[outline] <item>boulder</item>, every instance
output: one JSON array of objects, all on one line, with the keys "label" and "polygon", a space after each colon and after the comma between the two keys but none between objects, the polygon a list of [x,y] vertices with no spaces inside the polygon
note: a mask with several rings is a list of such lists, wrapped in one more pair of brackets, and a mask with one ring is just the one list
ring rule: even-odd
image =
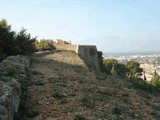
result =
[{"label": "boulder", "polygon": [[18,55],[16,56],[10,56],[6,58],[6,59],[1,62],[3,63],[0,63],[0,68],[2,72],[2,68],[4,72],[9,70],[10,69],[17,71],[19,73],[23,73],[21,74],[25,73],[26,66],[27,67],[29,67],[30,63],[30,62],[29,58],[25,56]]},{"label": "boulder", "polygon": [[[19,76],[24,76],[25,79],[26,75],[26,68],[29,68],[30,62],[28,57],[18,55],[16,56],[10,56],[8,57],[0,63],[0,120],[13,120],[14,118],[14,113],[17,113],[20,101],[21,89],[21,85],[16,78]],[[24,78],[22,77],[18,77],[22,79]]]},{"label": "boulder", "polygon": [[18,110],[18,108],[20,100],[21,87],[19,82],[16,82],[18,81],[12,78],[5,78],[10,80],[7,80],[10,82],[4,82],[0,80],[0,120],[13,120],[14,116],[14,112],[15,114]]}]

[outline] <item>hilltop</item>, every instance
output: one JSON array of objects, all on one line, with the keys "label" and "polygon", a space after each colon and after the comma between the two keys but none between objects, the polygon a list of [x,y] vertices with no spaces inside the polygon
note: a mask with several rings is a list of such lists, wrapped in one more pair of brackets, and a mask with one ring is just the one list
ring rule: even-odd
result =
[{"label": "hilltop", "polygon": [[100,120],[109,119],[113,120],[120,119],[125,120],[133,119],[137,120],[141,119],[148,120],[150,119],[155,120],[160,118],[159,114],[160,112],[160,96],[151,94],[139,89],[135,89],[130,82],[122,78],[112,77],[86,67],[85,63],[80,59],[78,55],[73,52],[67,51],[53,51],[55,52],[38,53],[31,56],[31,67],[32,71],[31,84],[28,88],[28,92],[31,104],[33,108],[37,113],[36,119],[41,120],[86,120],[84,119],[91,120],[102,119]]},{"label": "hilltop", "polygon": [[[139,69],[139,63],[132,61],[128,65],[113,64],[107,73],[107,64],[103,64],[102,52],[98,51],[96,46],[88,45],[72,45],[70,40],[69,42],[59,39],[55,42],[51,40],[43,40],[39,41],[34,37],[27,33],[25,28],[19,31],[20,32],[13,31],[11,25],[8,25],[7,21],[4,19],[0,21],[0,62],[0,87],[0,120],[109,120],[140,120],[138,119],[147,120],[160,120],[160,96],[156,84],[159,85],[159,76],[155,74],[155,78],[151,85],[139,79],[138,72],[132,71],[133,65],[129,65],[133,63],[136,64],[136,68],[142,72],[142,69]],[[116,66],[120,65],[122,69],[116,70]],[[122,71],[127,68],[132,68],[127,72]],[[135,79],[129,79],[134,76]],[[106,73],[102,73],[103,70]]]}]

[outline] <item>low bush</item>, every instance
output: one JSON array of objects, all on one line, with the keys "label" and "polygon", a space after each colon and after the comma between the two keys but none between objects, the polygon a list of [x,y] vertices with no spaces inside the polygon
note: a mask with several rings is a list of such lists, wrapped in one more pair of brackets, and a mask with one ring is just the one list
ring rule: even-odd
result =
[{"label": "low bush", "polygon": [[60,91],[56,90],[55,89],[52,93],[52,97],[60,99],[60,98],[64,98],[65,97]]},{"label": "low bush", "polygon": [[43,80],[35,80],[34,83],[34,85],[44,85],[45,83],[45,81]]},{"label": "low bush", "polygon": [[29,101],[28,89],[26,88],[30,85],[31,81],[31,72],[32,74],[31,70],[30,70],[27,68],[25,68],[25,73],[26,77],[17,76],[18,82],[20,82],[21,86],[21,92],[20,101],[19,108],[17,113],[15,113],[14,120],[25,120],[31,117],[36,117],[39,113],[37,111],[33,110],[33,109]]},{"label": "low bush", "polygon": [[7,68],[6,71],[6,75],[10,77],[16,77],[18,73],[18,71],[14,68]]},{"label": "low bush", "polygon": [[122,114],[122,110],[120,106],[116,105],[114,105],[112,109],[112,113],[117,115],[121,115]]},{"label": "low bush", "polygon": [[53,41],[52,40],[48,40],[42,39],[44,40],[36,41],[35,44],[36,51],[40,51],[51,50],[55,50],[56,49],[54,45],[53,46]]},{"label": "low bush", "polygon": [[75,120],[86,120],[85,117],[84,117],[80,115],[76,115],[74,119]]},{"label": "low bush", "polygon": [[90,108],[94,108],[96,104],[96,102],[93,98],[92,96],[85,96],[80,100],[83,105],[89,107]]}]

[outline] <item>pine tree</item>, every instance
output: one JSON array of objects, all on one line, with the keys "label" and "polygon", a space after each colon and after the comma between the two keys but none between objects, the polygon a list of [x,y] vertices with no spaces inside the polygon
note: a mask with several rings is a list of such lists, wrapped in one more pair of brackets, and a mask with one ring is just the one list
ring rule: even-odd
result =
[{"label": "pine tree", "polygon": [[114,63],[111,70],[111,74],[114,76],[118,75],[117,74],[117,72],[115,70],[115,66]]}]

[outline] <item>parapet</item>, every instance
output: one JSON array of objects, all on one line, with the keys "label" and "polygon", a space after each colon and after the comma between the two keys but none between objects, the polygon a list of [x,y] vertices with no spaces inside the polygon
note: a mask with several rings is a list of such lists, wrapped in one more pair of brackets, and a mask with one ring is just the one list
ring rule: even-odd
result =
[{"label": "parapet", "polygon": [[54,47],[55,46],[57,50],[63,50],[72,51],[78,54],[78,55],[85,63],[89,68],[93,68],[99,71],[100,69],[100,65],[99,58],[98,54],[97,47],[93,45],[72,45],[71,42],[67,42],[67,41],[60,39],[56,39],[58,40],[54,43]]}]

